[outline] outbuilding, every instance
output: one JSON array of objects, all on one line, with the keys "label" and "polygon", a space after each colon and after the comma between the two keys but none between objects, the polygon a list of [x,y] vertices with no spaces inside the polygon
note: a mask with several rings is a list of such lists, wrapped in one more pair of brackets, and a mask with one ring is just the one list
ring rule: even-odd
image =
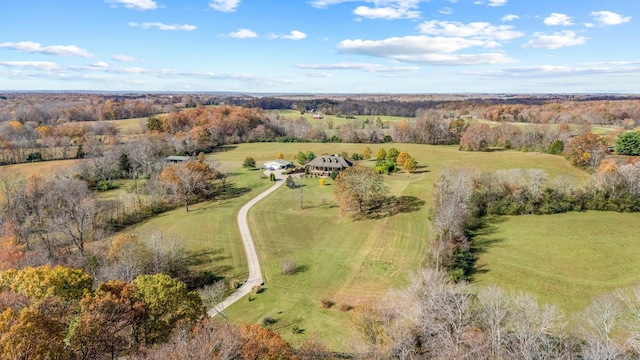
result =
[{"label": "outbuilding", "polygon": [[278,159],[276,160],[267,162],[262,165],[262,169],[274,170],[291,168],[295,166],[294,165],[292,161],[282,160],[283,159]]}]

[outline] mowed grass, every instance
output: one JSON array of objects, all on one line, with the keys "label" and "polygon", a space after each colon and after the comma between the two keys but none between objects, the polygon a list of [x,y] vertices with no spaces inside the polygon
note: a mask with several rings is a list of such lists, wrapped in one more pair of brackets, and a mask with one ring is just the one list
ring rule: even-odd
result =
[{"label": "mowed grass", "polygon": [[477,285],[495,284],[507,290],[531,292],[542,302],[556,304],[569,313],[580,311],[599,295],[613,293],[616,289],[627,288],[640,284],[640,221],[637,213],[598,212],[592,211],[539,216],[517,216],[505,217],[491,226],[493,230],[479,238],[480,243],[486,244],[478,262],[478,272],[475,277]]},{"label": "mowed grass", "polygon": [[161,235],[166,244],[174,239],[179,246],[187,252],[192,263],[191,269],[198,271],[209,271],[218,277],[223,277],[226,281],[237,280],[245,280],[248,274],[245,252],[242,244],[236,219],[239,209],[247,202],[269,187],[271,183],[259,177],[259,172],[238,169],[232,173],[226,185],[237,193],[234,197],[223,199],[216,199],[189,206],[189,213],[182,207],[161,214],[143,223],[128,229],[143,237],[156,236]]},{"label": "mowed grass", "polygon": [[[266,283],[264,292],[253,296],[251,301],[244,299],[228,310],[229,318],[235,323],[259,323],[265,316],[277,320],[273,327],[281,331],[285,338],[295,344],[302,342],[311,334],[317,334],[334,350],[350,351],[351,340],[357,335],[350,327],[350,313],[340,308],[379,297],[391,289],[402,287],[409,282],[411,274],[424,266],[428,262],[430,230],[428,217],[433,185],[443,167],[469,167],[489,171],[505,168],[519,168],[540,167],[552,175],[569,174],[583,180],[587,174],[572,167],[561,157],[542,154],[513,152],[475,153],[458,151],[456,146],[433,146],[410,144],[324,144],[258,143],[239,145],[231,150],[214,154],[216,158],[238,161],[250,155],[261,161],[272,160],[279,151],[289,160],[299,151],[313,150],[317,155],[344,152],[350,153],[361,152],[368,145],[374,153],[380,148],[406,150],[417,159],[420,167],[415,174],[399,173],[384,177],[392,195],[412,202],[416,205],[412,210],[376,220],[354,220],[350,214],[342,215],[333,202],[333,185],[320,186],[317,179],[307,179],[303,188],[304,209],[300,209],[298,192],[284,187],[255,206],[249,213],[250,223],[259,254]],[[282,261],[292,259],[300,269],[295,275],[281,275]],[[320,307],[324,298],[336,304],[328,309]],[[293,327],[305,330],[303,334],[294,334]],[[374,161],[361,161],[364,166],[374,166]]]}]

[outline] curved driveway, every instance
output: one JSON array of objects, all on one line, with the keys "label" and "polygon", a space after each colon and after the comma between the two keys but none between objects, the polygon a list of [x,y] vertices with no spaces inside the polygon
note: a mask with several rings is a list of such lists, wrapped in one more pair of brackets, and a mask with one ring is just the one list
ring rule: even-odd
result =
[{"label": "curved driveway", "polygon": [[[263,284],[263,280],[257,253],[254,244],[247,222],[247,214],[249,209],[255,204],[273,192],[278,188],[285,183],[282,175],[274,173],[277,179],[274,185],[244,205],[239,211],[237,219],[247,259],[249,272],[249,276],[242,286],[224,300],[208,310],[208,315],[212,317],[223,311],[228,307],[243,297],[251,292],[253,286]],[[270,171],[265,173],[269,176]]]}]

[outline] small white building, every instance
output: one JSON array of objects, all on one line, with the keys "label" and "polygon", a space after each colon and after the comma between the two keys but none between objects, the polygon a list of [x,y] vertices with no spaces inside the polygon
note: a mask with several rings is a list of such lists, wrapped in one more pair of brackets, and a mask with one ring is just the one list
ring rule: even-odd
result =
[{"label": "small white building", "polygon": [[275,170],[282,169],[286,169],[291,167],[295,167],[292,161],[282,160],[283,159],[278,159],[276,160],[267,162],[262,165],[262,169]]}]

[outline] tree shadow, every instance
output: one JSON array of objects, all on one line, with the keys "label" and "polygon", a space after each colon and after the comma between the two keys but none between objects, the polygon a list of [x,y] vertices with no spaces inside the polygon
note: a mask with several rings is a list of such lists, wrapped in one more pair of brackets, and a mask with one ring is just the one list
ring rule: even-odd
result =
[{"label": "tree shadow", "polygon": [[251,191],[251,188],[245,187],[237,187],[233,184],[228,184],[214,195],[214,198],[221,200],[227,200],[239,197]]},{"label": "tree shadow", "polygon": [[468,252],[470,257],[469,261],[471,265],[466,273],[467,279],[471,282],[475,281],[475,275],[486,273],[489,271],[484,265],[479,267],[477,261],[481,254],[484,254],[490,247],[505,241],[505,239],[494,236],[498,231],[499,229],[497,225],[507,221],[504,216],[494,215],[489,215],[479,218],[475,223],[468,227],[465,234],[469,240],[471,245]]},{"label": "tree shadow", "polygon": [[398,197],[394,196],[389,196],[372,203],[370,205],[364,212],[354,215],[354,220],[363,220],[380,219],[393,216],[402,213],[408,213],[417,211],[427,203],[423,200],[413,196],[402,196]]}]

